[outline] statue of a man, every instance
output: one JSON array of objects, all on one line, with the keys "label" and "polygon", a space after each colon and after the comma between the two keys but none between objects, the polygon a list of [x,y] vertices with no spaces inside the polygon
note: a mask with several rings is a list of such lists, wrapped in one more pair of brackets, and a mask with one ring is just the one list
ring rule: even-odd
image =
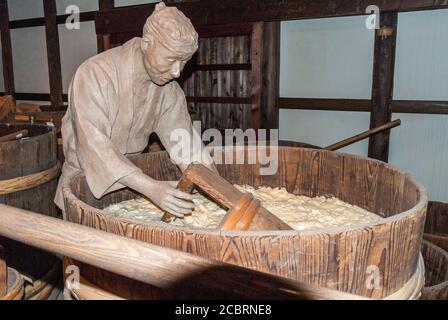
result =
[{"label": "statue of a man", "polygon": [[[170,140],[170,134],[175,129],[185,129],[192,137],[194,132],[188,112],[184,93],[178,84],[172,80],[178,77],[187,62],[198,49],[198,36],[189,19],[175,7],[168,7],[162,2],[157,5],[155,11],[148,19],[144,27],[143,38],[134,38],[122,46],[109,50],[91,58],[82,64],[76,72],[70,86],[68,111],[63,120],[62,131],[66,161],[64,165],[55,200],[56,204],[64,211],[62,187],[73,173],[81,170],[85,172],[88,185],[95,197],[99,198],[108,193],[124,187],[128,187],[146,196],[162,209],[178,217],[192,210],[191,196],[176,189],[175,182],[155,181],[146,175],[125,156],[142,152],[147,145],[150,134],[155,132],[169,152],[176,143]],[[199,150],[189,150],[194,159],[207,159],[203,164],[212,163],[210,157],[200,144]],[[183,162],[179,167],[183,170],[187,167],[188,163]]]}]

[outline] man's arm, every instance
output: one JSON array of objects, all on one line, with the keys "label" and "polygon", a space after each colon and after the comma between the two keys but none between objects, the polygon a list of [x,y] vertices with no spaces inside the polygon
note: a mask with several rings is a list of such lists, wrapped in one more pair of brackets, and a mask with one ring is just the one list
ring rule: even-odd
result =
[{"label": "man's arm", "polygon": [[170,154],[171,158],[179,167],[183,171],[192,163],[200,163],[217,173],[215,165],[210,155],[204,147],[200,134],[194,130],[188,110],[185,96],[179,85],[174,81],[166,86],[169,86],[164,94],[166,105],[162,106],[165,110],[161,116],[157,125],[156,132],[164,146]]}]

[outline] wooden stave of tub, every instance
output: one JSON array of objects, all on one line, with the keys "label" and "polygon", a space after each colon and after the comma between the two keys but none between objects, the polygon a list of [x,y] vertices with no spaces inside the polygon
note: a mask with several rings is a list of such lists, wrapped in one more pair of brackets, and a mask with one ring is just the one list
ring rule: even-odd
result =
[{"label": "wooden stave of tub", "polygon": [[[291,192],[309,196],[330,195],[388,217],[384,222],[357,226],[330,228],[307,232],[287,231],[272,231],[239,233],[170,226],[160,223],[143,224],[112,217],[98,208],[138,196],[129,190],[114,192],[98,200],[91,194],[82,175],[75,175],[71,181],[63,187],[68,220],[109,232],[192,253],[197,255],[327,287],[371,298],[384,298],[399,290],[414,274],[417,270],[427,205],[427,194],[425,188],[411,176],[383,162],[341,153],[301,148],[279,147],[279,172],[274,176],[256,176],[260,165],[218,165],[219,173],[233,183],[249,184],[255,186],[284,186]],[[100,287],[124,298],[139,299],[159,298],[163,293],[159,290],[83,264],[78,264],[84,277]],[[144,168],[144,172],[157,179],[176,180],[182,174],[170,161],[166,152],[157,152],[129,158],[138,166]],[[379,266],[381,281],[380,289],[369,289],[366,283],[368,276],[367,266]],[[399,188],[390,188],[395,183]]]},{"label": "wooden stave of tub", "polygon": [[[34,175],[47,171],[57,172],[60,165],[56,153],[56,133],[54,128],[46,125],[16,124],[0,124],[0,135],[19,131],[24,129],[28,130],[28,136],[23,139],[0,143],[0,181],[9,181],[13,179]],[[24,294],[24,299],[46,299],[60,278],[60,260],[51,254],[5,238],[0,237],[0,242],[5,248],[5,258],[9,266],[19,271],[33,283],[26,282]],[[57,218],[58,213],[53,201],[56,191],[58,174],[50,180],[25,190],[0,195],[0,203],[32,211]]]}]

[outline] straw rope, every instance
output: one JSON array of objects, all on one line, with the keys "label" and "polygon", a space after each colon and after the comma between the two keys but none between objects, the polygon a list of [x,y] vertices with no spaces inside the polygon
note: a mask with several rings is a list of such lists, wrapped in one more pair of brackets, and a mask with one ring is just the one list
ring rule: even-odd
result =
[{"label": "straw rope", "polygon": [[0,195],[5,195],[33,188],[48,182],[58,177],[61,171],[61,167],[59,161],[55,166],[47,170],[39,172],[34,174],[28,175],[6,180],[0,180]]}]

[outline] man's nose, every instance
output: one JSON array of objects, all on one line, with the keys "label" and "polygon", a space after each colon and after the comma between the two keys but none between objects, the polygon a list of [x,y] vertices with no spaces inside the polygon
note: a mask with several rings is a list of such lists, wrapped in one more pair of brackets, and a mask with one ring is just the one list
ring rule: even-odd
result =
[{"label": "man's nose", "polygon": [[173,65],[172,67],[171,74],[174,78],[178,78],[180,76],[181,70],[181,63],[180,61],[176,61]]}]

